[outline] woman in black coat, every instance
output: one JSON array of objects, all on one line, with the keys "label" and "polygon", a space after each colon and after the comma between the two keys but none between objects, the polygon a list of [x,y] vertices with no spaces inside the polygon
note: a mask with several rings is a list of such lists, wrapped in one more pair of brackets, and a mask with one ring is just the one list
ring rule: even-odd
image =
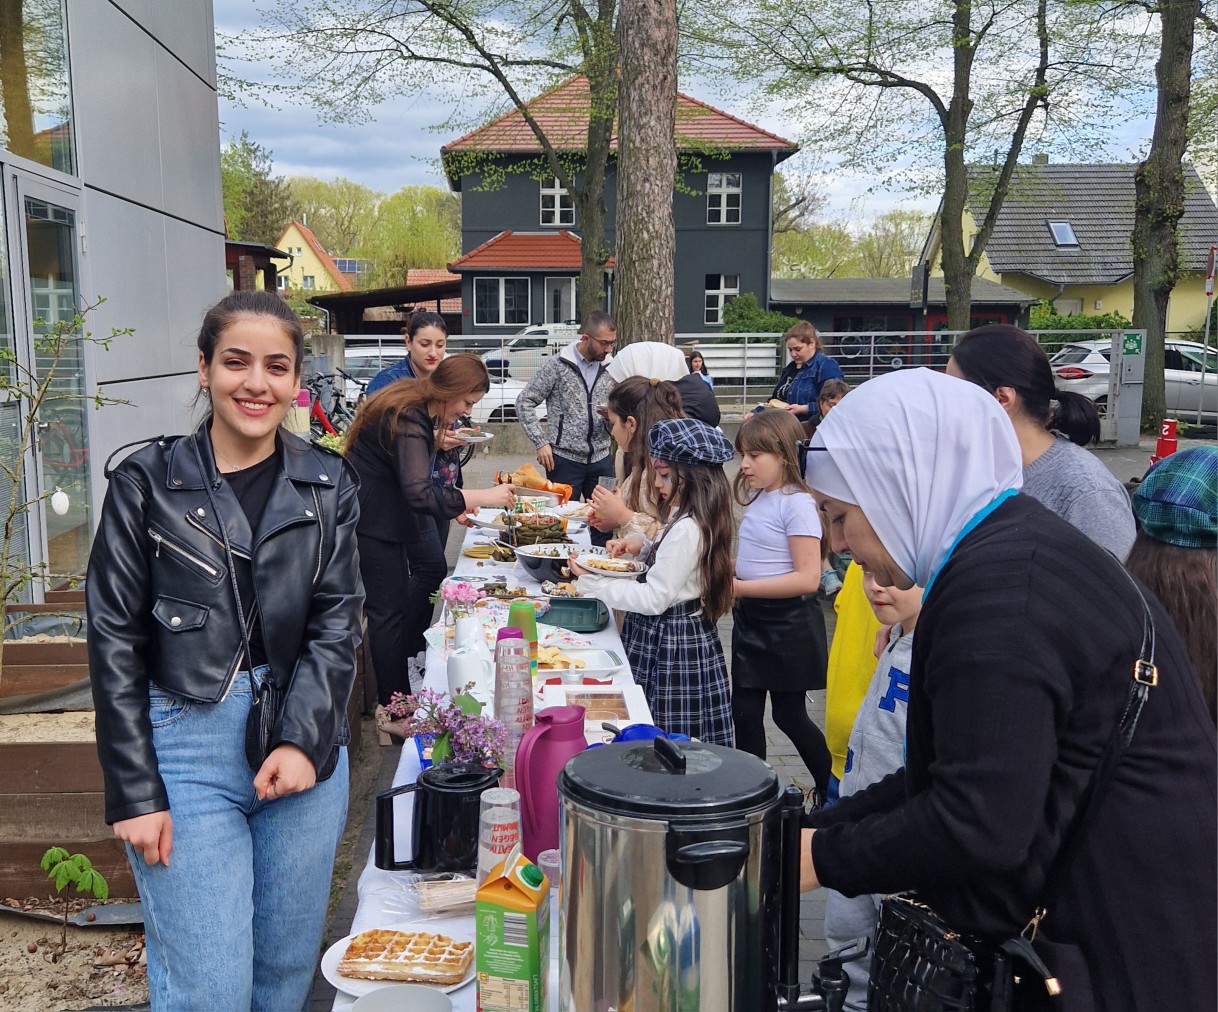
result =
[{"label": "woman in black coat", "polygon": [[[464,445],[450,428],[457,419],[468,414],[489,389],[489,375],[478,357],[462,353],[443,360],[428,378],[393,383],[366,402],[347,435],[347,458],[359,474],[361,514],[358,533],[361,572],[365,587],[369,642],[376,673],[380,708],[388,704],[395,692],[410,694],[409,664],[426,651],[424,635],[433,614],[431,599],[448,572],[440,530],[447,531],[448,522],[480,507],[511,507],[516,498],[511,484],[476,490],[457,487],[460,471],[455,450]],[[378,721],[384,726],[383,710],[378,710]]]},{"label": "woman in black coat", "polygon": [[1054,1008],[1071,1012],[1215,1008],[1218,889],[1215,870],[1216,798],[1215,734],[1182,643],[1157,600],[1137,587],[1115,560],[1069,524],[1020,493],[1021,456],[1013,430],[993,398],[967,382],[921,369],[872,379],[839,404],[814,435],[807,471],[836,551],[846,550],[882,584],[927,587],[915,640],[903,771],[809,819],[802,869],[805,888],[823,884],[849,895],[913,889],[955,929],[998,941],[1018,935],[1032,917],[1051,862],[1118,719],[1143,642],[1145,608],[1153,618],[1158,678],[1098,811],[1036,936],[1035,947],[1063,987],[1061,1000],[1051,1005],[1042,982],[1026,975],[1017,993],[1019,1009]]}]

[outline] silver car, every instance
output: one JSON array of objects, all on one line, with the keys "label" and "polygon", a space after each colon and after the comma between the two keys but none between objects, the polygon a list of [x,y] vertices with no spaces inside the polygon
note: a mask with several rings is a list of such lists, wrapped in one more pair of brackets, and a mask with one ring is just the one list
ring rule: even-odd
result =
[{"label": "silver car", "polygon": [[[1166,406],[1169,415],[1186,421],[1195,417],[1199,406],[1203,417],[1218,418],[1218,353],[1196,342],[1169,339],[1165,343],[1165,384]],[[1094,340],[1066,344],[1049,359],[1057,385],[1060,390],[1078,392],[1094,401],[1102,412],[1106,410],[1109,384],[1111,342],[1107,340]]]}]

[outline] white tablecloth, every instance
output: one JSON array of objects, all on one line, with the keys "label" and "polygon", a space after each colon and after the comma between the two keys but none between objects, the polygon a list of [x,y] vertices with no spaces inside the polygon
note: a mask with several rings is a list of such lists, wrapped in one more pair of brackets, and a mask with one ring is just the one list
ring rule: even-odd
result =
[{"label": "white tablecloth", "polygon": [[[464,916],[433,918],[419,925],[411,887],[413,873],[384,871],[375,867],[373,851],[358,882],[358,907],[348,933],[355,934],[372,928],[418,926],[425,930],[475,938],[475,926],[472,911]],[[462,555],[455,568],[455,576],[480,574],[505,577],[510,586],[520,586],[530,593],[540,594],[540,587],[520,565],[483,561],[482,565]],[[412,851],[411,832],[413,793],[395,800],[395,852],[398,860],[408,859]],[[598,633],[579,634],[594,647],[613,651],[623,658],[623,666],[611,676],[614,683],[627,684],[632,680],[619,633],[612,621]],[[393,783],[394,787],[414,782],[421,770],[417,749],[409,741],[402,749]],[[442,651],[429,647],[424,682],[426,687],[447,691],[446,663]],[[558,1009],[558,924],[551,924],[551,946],[550,1003],[552,1009]],[[476,987],[473,982],[451,994],[455,1012],[474,1012]],[[355,999],[339,991],[333,1005],[334,1010],[348,1010]],[[487,538],[488,533],[474,529],[466,533],[463,548]],[[588,543],[584,534],[572,537],[578,543]],[[648,714],[640,720],[651,720]]]}]

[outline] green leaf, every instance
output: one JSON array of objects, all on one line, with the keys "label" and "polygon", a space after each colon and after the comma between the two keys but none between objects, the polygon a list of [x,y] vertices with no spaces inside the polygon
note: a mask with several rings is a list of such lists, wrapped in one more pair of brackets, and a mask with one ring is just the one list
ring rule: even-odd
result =
[{"label": "green leaf", "polygon": [[81,872],[91,871],[93,867],[90,860],[85,854],[78,854],[72,856],[72,860]]},{"label": "green leaf", "polygon": [[41,861],[40,868],[45,872],[49,872],[53,865],[55,865],[65,860],[70,856],[64,848],[55,846],[48,849],[45,853]]},{"label": "green leaf", "polygon": [[445,731],[435,739],[432,749],[432,761],[434,765],[438,765],[446,759],[451,753],[451,732]]},{"label": "green leaf", "polygon": [[56,867],[55,872],[54,884],[57,893],[62,891],[70,881],[74,878],[69,871],[69,865],[65,863],[61,863]]},{"label": "green leaf", "polygon": [[484,707],[484,703],[466,692],[462,692],[453,698],[454,705],[463,713],[467,715],[479,715]]}]

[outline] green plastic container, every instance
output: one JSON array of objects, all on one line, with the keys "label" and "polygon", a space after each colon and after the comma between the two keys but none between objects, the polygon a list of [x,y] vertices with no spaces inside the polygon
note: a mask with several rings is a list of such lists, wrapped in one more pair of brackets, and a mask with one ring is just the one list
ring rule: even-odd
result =
[{"label": "green plastic container", "polygon": [[599,631],[608,625],[610,618],[610,611],[603,602],[595,598],[570,598],[550,597],[550,608],[545,617],[548,623],[577,632],[590,633]]}]

